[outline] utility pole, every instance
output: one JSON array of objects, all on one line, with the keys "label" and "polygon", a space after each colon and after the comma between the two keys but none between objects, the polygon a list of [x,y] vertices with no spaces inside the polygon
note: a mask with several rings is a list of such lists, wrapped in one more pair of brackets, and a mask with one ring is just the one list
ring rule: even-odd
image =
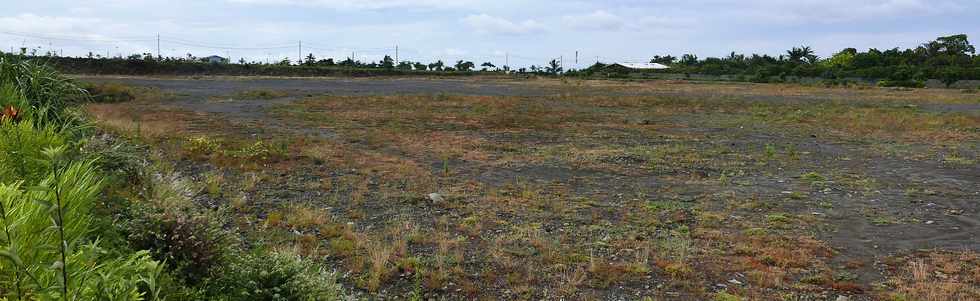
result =
[{"label": "utility pole", "polygon": [[303,60],[302,51],[302,41],[300,40],[298,44],[298,58],[297,63],[298,65],[302,65],[302,58]]},{"label": "utility pole", "polygon": [[579,51],[576,51],[575,54],[575,65],[577,68],[579,61]]},{"label": "utility pole", "polygon": [[160,45],[160,35],[158,32],[157,37],[157,49],[158,59],[160,59],[162,58],[161,54]]},{"label": "utility pole", "polygon": [[399,63],[399,50],[398,45],[395,45],[395,65],[397,66]]},{"label": "utility pole", "polygon": [[505,66],[509,68],[510,67],[509,64],[509,53],[505,53]]}]

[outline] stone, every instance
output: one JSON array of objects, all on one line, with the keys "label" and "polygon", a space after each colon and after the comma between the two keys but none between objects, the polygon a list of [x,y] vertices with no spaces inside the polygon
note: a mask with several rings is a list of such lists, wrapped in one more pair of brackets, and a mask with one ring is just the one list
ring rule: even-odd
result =
[{"label": "stone", "polygon": [[445,202],[445,200],[443,196],[441,194],[437,193],[430,193],[428,196],[428,197],[432,202],[436,203],[440,203]]}]

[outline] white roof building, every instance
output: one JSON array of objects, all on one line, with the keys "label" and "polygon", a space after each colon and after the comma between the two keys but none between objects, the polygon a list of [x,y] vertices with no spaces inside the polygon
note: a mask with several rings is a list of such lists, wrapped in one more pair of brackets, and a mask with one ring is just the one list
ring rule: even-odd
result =
[{"label": "white roof building", "polygon": [[656,63],[627,63],[614,63],[609,66],[615,65],[619,65],[628,68],[632,69],[647,70],[654,70],[669,69],[670,67],[662,64]]}]

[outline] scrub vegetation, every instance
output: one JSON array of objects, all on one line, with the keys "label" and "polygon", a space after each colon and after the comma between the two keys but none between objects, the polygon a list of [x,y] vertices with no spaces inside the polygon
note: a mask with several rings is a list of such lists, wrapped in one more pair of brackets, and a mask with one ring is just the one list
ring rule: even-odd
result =
[{"label": "scrub vegetation", "polygon": [[314,259],[300,256],[295,249],[251,243],[247,246],[239,239],[239,232],[216,210],[195,202],[192,198],[198,187],[183,178],[173,169],[149,160],[153,152],[141,146],[139,140],[121,139],[96,128],[79,108],[92,101],[120,102],[128,99],[98,97],[107,93],[117,95],[130,89],[104,85],[86,89],[42,64],[5,58],[0,60],[0,196],[0,297],[6,300],[176,300],[200,299],[221,300],[336,300],[343,295],[333,273],[311,263]]},{"label": "scrub vegetation", "polygon": [[[197,92],[209,82],[169,79],[171,90],[126,102],[85,105],[85,114],[104,132],[145,147],[149,165],[163,177],[155,183],[188,183],[142,195],[151,201],[129,205],[153,223],[133,219],[129,236],[157,258],[186,258],[195,265],[167,264],[176,276],[206,279],[231,266],[208,254],[242,254],[157,238],[146,224],[167,226],[179,234],[186,227],[237,229],[195,236],[205,246],[237,245],[249,250],[286,250],[310,264],[293,265],[271,262],[267,266],[338,270],[337,279],[353,296],[370,299],[667,300],[833,300],[840,296],[857,300],[966,300],[978,298],[976,193],[980,177],[980,98],[952,89],[905,89],[679,81],[622,82],[574,79],[521,81],[478,79],[432,82],[466,87],[473,93],[397,93],[404,81],[373,79],[367,84],[386,93],[326,93],[303,90],[241,98],[267,83],[257,79],[241,90]],[[243,281],[204,281],[219,289]],[[236,101],[212,102],[218,92]],[[126,82],[154,87],[154,79]],[[341,82],[323,79],[319,87]]]}]

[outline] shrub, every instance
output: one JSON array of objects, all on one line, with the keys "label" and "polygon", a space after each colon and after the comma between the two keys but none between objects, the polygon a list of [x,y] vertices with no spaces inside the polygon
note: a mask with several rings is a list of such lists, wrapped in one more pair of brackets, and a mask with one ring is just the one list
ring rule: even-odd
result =
[{"label": "shrub", "polygon": [[140,299],[143,293],[155,294],[157,287],[155,281],[160,272],[159,264],[149,258],[145,252],[113,257],[99,245],[99,241],[91,237],[93,229],[91,211],[102,188],[102,181],[97,175],[92,161],[75,162],[64,157],[64,146],[44,149],[42,158],[29,158],[29,160],[41,160],[47,168],[40,170],[44,176],[36,183],[19,180],[11,183],[8,178],[0,180],[0,218],[3,226],[0,267],[0,291],[12,298],[63,299],[107,300],[128,299]]},{"label": "shrub", "polygon": [[83,87],[92,98],[93,101],[103,103],[111,103],[131,101],[135,99],[134,91],[129,87],[124,85],[112,83],[103,83],[101,84],[87,84]]},{"label": "shrub", "polygon": [[214,298],[225,298],[231,300],[341,300],[342,290],[340,285],[335,282],[335,274],[316,267],[313,263],[291,252],[283,251],[276,251],[268,253],[241,254],[220,270],[219,277],[209,284],[209,292],[216,294]]},{"label": "shrub", "polygon": [[42,150],[60,147],[67,145],[67,139],[62,130],[51,124],[43,125],[37,124],[32,120],[25,120],[17,123],[10,121],[0,122],[0,148],[0,153],[4,154],[0,159],[0,182],[9,183],[14,180],[23,180],[33,184],[37,183],[41,178],[46,176],[48,167],[44,164]]},{"label": "shrub", "polygon": [[177,274],[189,283],[197,283],[209,276],[211,271],[222,264],[223,259],[230,248],[229,240],[217,222],[218,218],[177,208],[161,208],[143,203],[135,203],[131,205],[128,219],[121,227],[128,239],[132,248],[149,251],[155,259],[167,262]]},{"label": "shrub", "polygon": [[905,80],[881,80],[876,84],[880,87],[895,87],[916,88],[925,88],[925,82],[920,80],[907,79]]}]

